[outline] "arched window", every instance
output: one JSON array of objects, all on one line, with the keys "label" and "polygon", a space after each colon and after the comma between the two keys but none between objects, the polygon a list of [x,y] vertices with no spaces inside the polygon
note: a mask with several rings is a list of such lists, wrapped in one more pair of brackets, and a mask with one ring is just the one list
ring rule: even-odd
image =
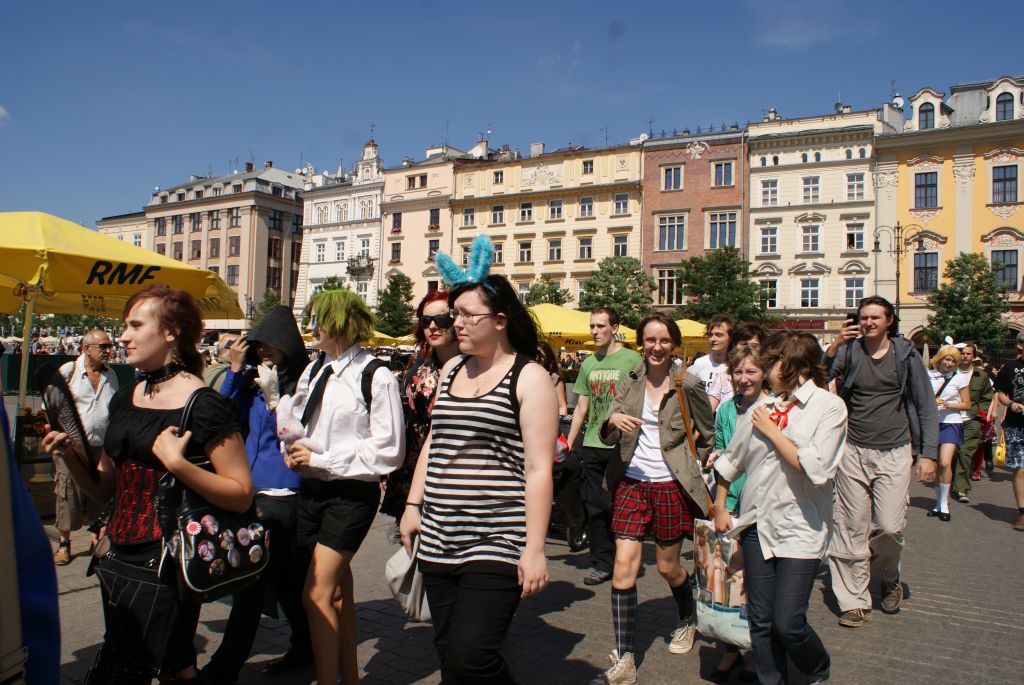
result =
[{"label": "arched window", "polygon": [[767,166],[767,159],[765,156],[761,156],[763,157],[760,157],[760,165],[763,167]]},{"label": "arched window", "polygon": [[1005,121],[1014,119],[1014,107],[1013,96],[1009,93],[1002,93],[997,97],[996,104],[996,121]]},{"label": "arched window", "polygon": [[808,157],[807,153],[802,153],[801,155],[801,159],[802,163],[807,163],[808,161]]},{"label": "arched window", "polygon": [[774,155],[772,159],[773,161],[773,166],[778,166],[779,164],[779,157],[778,155]]},{"label": "arched window", "polygon": [[935,125],[935,116],[934,105],[931,103],[925,103],[920,106],[918,116],[919,120],[918,125],[919,130],[933,129]]},{"label": "arched window", "polygon": [[863,148],[859,148],[859,158],[864,159],[866,158],[866,148],[861,147]]},{"label": "arched window", "polygon": [[821,160],[821,156],[820,152],[815,152],[814,157],[815,162],[820,162]]},{"label": "arched window", "polygon": [[845,153],[847,161],[848,160],[853,159],[853,153],[852,149],[846,149]]},{"label": "arched window", "polygon": [[347,221],[349,218],[349,209],[347,203],[341,205],[341,221]]},{"label": "arched window", "polygon": [[317,224],[323,224],[328,222],[328,206],[321,206],[317,208]]}]

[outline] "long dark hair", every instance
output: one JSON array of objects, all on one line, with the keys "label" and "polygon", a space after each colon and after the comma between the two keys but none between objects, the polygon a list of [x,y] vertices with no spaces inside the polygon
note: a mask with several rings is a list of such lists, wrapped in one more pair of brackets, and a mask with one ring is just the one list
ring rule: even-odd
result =
[{"label": "long dark hair", "polygon": [[453,307],[459,296],[472,290],[477,290],[493,312],[503,314],[507,321],[507,333],[509,341],[516,352],[534,360],[538,359],[538,344],[539,336],[537,324],[532,315],[519,298],[518,294],[506,278],[492,274],[479,283],[468,283],[462,284],[453,289],[448,298],[449,306]]},{"label": "long dark hair", "polygon": [[899,319],[895,312],[893,305],[886,299],[878,295],[874,295],[862,299],[858,307],[858,315],[865,306],[875,305],[880,306],[885,310],[887,318],[892,319],[888,326],[887,333],[888,337],[892,338],[898,336],[899,332]]},{"label": "long dark hair", "polygon": [[127,320],[129,313],[136,304],[146,299],[158,299],[157,316],[160,331],[174,333],[176,350],[176,360],[180,362],[188,372],[196,376],[202,376],[204,364],[198,349],[202,328],[202,314],[192,295],[185,291],[172,289],[165,285],[154,285],[134,294],[126,303],[123,314],[123,319]]}]

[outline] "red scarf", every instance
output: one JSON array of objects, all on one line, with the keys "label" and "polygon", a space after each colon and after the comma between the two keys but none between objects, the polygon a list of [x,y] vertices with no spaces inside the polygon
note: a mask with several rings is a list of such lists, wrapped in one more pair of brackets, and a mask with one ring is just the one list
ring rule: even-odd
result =
[{"label": "red scarf", "polygon": [[776,408],[769,415],[769,419],[775,423],[780,429],[784,429],[788,424],[788,415],[796,403],[794,402],[787,406],[784,410]]}]

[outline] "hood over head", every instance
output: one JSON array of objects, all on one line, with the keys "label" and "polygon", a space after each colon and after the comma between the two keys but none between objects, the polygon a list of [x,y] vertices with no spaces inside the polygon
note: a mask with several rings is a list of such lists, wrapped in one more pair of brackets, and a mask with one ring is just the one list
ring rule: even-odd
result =
[{"label": "hood over head", "polygon": [[252,367],[258,366],[260,362],[256,352],[256,343],[263,343],[281,350],[284,354],[286,361],[285,368],[278,371],[285,376],[281,381],[281,392],[291,393],[295,382],[310,361],[296,321],[290,307],[279,305],[270,311],[259,324],[246,335],[250,345],[246,358],[246,364]]}]

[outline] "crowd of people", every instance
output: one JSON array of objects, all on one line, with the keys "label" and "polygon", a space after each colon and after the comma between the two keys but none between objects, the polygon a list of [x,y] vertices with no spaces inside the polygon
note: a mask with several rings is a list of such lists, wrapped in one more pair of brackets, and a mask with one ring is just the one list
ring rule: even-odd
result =
[{"label": "crowd of people", "polygon": [[[501,647],[521,599],[541,592],[549,581],[545,546],[552,510],[560,419],[567,411],[560,365],[507,278],[458,270],[447,291],[432,291],[416,306],[416,359],[398,374],[364,348],[374,319],[360,297],[344,289],[315,293],[307,309],[315,357],[308,355],[291,310],[280,306],[245,336],[223,335],[208,366],[198,354],[201,316],[191,296],[159,285],[142,290],[127,303],[121,344],[139,382],[120,389],[108,366],[114,343],[102,330],[85,334],[79,358],[63,368],[91,444],[102,452],[94,473],[72,456],[69,435],[51,430],[42,442],[57,466],[59,543],[54,562],[67,564],[70,535],[92,508],[99,509],[95,565],[104,602],[105,636],[88,683],[235,682],[251,650],[265,605],[277,602],[291,630],[290,646],[265,669],[279,674],[312,661],[318,684],[359,682],[352,562],[379,512],[395,520],[395,538],[417,561],[431,614],[438,665],[444,683],[513,683]],[[594,682],[625,685],[638,682],[635,638],[643,543],[653,541],[657,569],[677,607],[677,623],[664,627],[670,653],[690,653],[699,628],[693,583],[680,558],[698,519],[737,542],[728,569],[720,549],[693,548],[711,602],[745,607],[751,648],[728,646],[711,679],[722,683],[739,669],[742,681],[788,683],[791,664],[813,683],[829,682],[830,654],[806,618],[818,567],[826,562],[842,626],[855,629],[873,616],[869,582],[881,582],[881,611],[898,613],[905,588],[899,571],[911,480],[935,481],[936,503],[927,516],[950,521],[949,499],[967,503],[972,480],[992,464],[991,444],[1001,419],[1019,514],[1014,528],[1024,530],[1024,359],[1008,363],[994,379],[976,365],[978,347],[970,343],[940,347],[928,366],[898,330],[894,309],[884,298],[870,297],[824,351],[814,336],[715,318],[707,324],[710,353],[679,369],[680,330],[670,317],[656,312],[639,321],[634,351],[617,338],[619,313],[599,306],[589,314],[594,354],[569,357],[577,402],[567,429],[569,479],[556,496],[574,502],[570,526],[585,527],[591,564],[580,581],[593,587],[608,582],[614,640],[608,669]],[[169,524],[157,503],[165,474],[225,512],[255,511],[271,542],[270,562],[259,580],[236,591],[221,643],[205,666],[198,670],[193,641],[202,605],[161,581],[160,564]],[[194,391],[208,386],[217,390],[199,395],[193,422],[181,432],[182,408]],[[283,440],[284,424],[300,426],[300,440]]]}]

